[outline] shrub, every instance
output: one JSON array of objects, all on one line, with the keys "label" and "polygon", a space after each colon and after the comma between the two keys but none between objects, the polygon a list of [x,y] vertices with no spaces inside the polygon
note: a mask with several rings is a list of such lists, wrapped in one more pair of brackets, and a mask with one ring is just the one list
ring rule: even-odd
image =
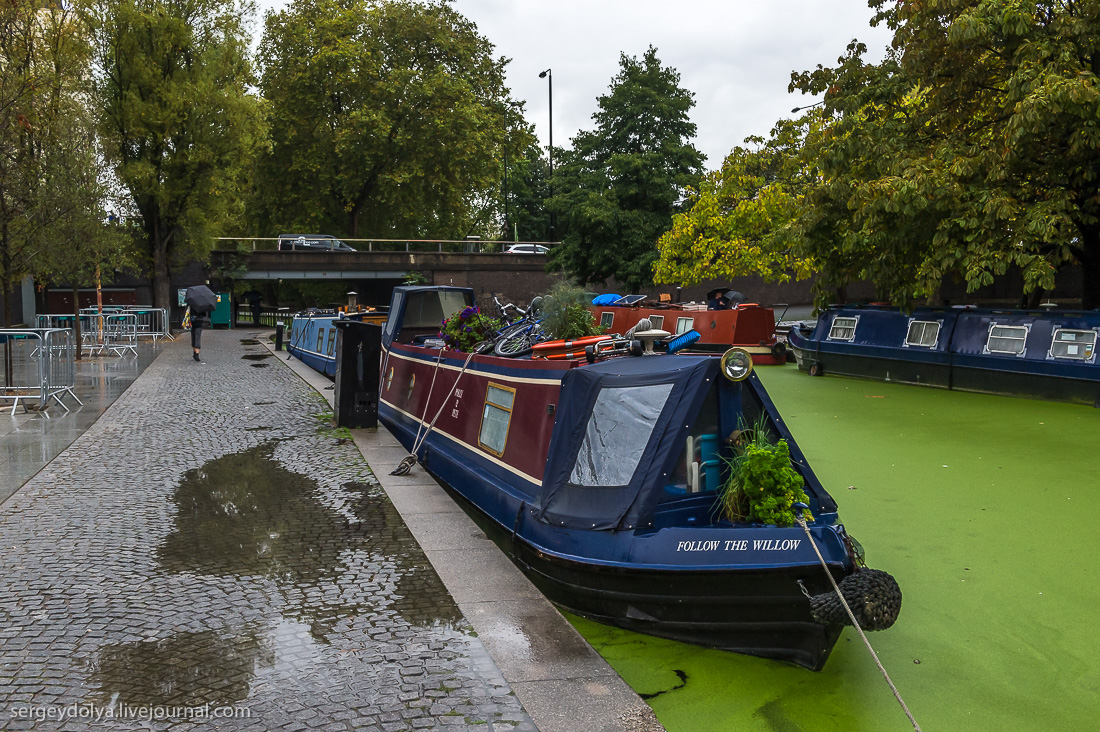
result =
[{"label": "shrub", "polygon": [[548,296],[543,299],[542,329],[550,334],[551,338],[567,340],[602,334],[603,330],[595,321],[594,317],[588,307],[590,296],[580,288],[564,282],[559,282],[553,286]]},{"label": "shrub", "polygon": [[808,503],[808,498],[803,489],[804,479],[792,467],[789,446],[783,438],[773,443],[769,438],[765,421],[762,417],[751,430],[742,430],[743,443],[735,447],[736,455],[727,462],[730,474],[719,496],[719,505],[724,516],[731,521],[749,521],[788,527],[795,523],[794,503]]},{"label": "shrub", "polygon": [[501,325],[499,320],[482,314],[477,306],[472,306],[464,309],[443,322],[439,334],[449,349],[465,352],[471,352],[478,343],[491,340]]}]

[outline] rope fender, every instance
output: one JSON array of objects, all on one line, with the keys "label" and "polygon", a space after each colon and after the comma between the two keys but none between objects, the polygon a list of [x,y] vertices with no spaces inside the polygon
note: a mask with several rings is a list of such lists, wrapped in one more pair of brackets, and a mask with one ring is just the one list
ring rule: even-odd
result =
[{"label": "rope fender", "polygon": [[[839,589],[862,629],[874,631],[888,629],[895,623],[900,612],[902,601],[900,586],[890,574],[881,570],[864,568],[842,579],[839,583]],[[827,592],[809,597],[814,620],[825,625],[852,625],[851,620],[836,592]]]}]

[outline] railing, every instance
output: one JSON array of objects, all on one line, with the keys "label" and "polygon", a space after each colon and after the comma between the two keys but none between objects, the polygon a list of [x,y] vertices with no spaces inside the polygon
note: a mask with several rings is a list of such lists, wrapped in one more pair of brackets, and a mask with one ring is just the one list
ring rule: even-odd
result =
[{"label": "railing", "polygon": [[[340,240],[361,252],[400,252],[475,253],[502,253],[507,247],[517,244],[534,244],[553,249],[554,243],[548,242],[518,242],[502,240],[472,240],[358,239],[353,238]],[[220,237],[217,242],[237,242],[234,248],[240,251],[273,251],[278,249],[279,238],[250,238]],[[315,251],[340,251],[334,250],[316,249]]]},{"label": "railing", "polygon": [[38,412],[49,418],[45,410],[54,403],[61,406],[67,413],[70,409],[61,398],[67,392],[77,403],[83,405],[75,393],[75,342],[71,331],[65,328],[0,329],[0,339],[4,352],[4,383],[0,390],[0,400],[12,400],[12,416],[21,403],[27,412],[27,400],[37,401]]},{"label": "railing", "polygon": [[239,325],[256,325],[274,328],[280,323],[288,328],[293,317],[293,313],[287,307],[260,306],[259,323],[256,322],[251,306],[245,305],[239,305],[236,320]]},{"label": "railing", "polygon": [[[101,313],[98,308],[82,308],[79,312],[81,339],[85,347],[93,352],[112,351],[120,354],[126,351],[135,351],[132,346],[138,339],[148,339],[155,342],[160,339],[174,340],[174,336],[170,333],[168,309],[145,306],[104,306]],[[73,331],[77,316],[71,314],[38,314],[35,325],[39,328],[66,328]],[[115,350],[105,342],[112,336],[116,344],[124,342],[128,344]],[[114,316],[122,316],[114,320],[112,333],[108,333],[108,321]]]}]

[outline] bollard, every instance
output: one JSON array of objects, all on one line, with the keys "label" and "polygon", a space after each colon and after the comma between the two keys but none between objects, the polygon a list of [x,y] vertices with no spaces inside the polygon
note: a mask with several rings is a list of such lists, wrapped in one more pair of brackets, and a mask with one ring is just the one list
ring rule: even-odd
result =
[{"label": "bollard", "polygon": [[283,346],[283,337],[285,325],[279,321],[276,325],[275,334],[275,351],[281,351]]}]

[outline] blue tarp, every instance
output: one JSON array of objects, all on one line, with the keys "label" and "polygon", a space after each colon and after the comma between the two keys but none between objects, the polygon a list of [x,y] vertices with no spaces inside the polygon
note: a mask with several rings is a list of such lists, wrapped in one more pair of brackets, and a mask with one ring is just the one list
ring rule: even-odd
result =
[{"label": "blue tarp", "polygon": [[621,298],[621,296],[617,294],[604,294],[596,297],[592,300],[592,304],[598,306],[609,305],[615,302]]}]

